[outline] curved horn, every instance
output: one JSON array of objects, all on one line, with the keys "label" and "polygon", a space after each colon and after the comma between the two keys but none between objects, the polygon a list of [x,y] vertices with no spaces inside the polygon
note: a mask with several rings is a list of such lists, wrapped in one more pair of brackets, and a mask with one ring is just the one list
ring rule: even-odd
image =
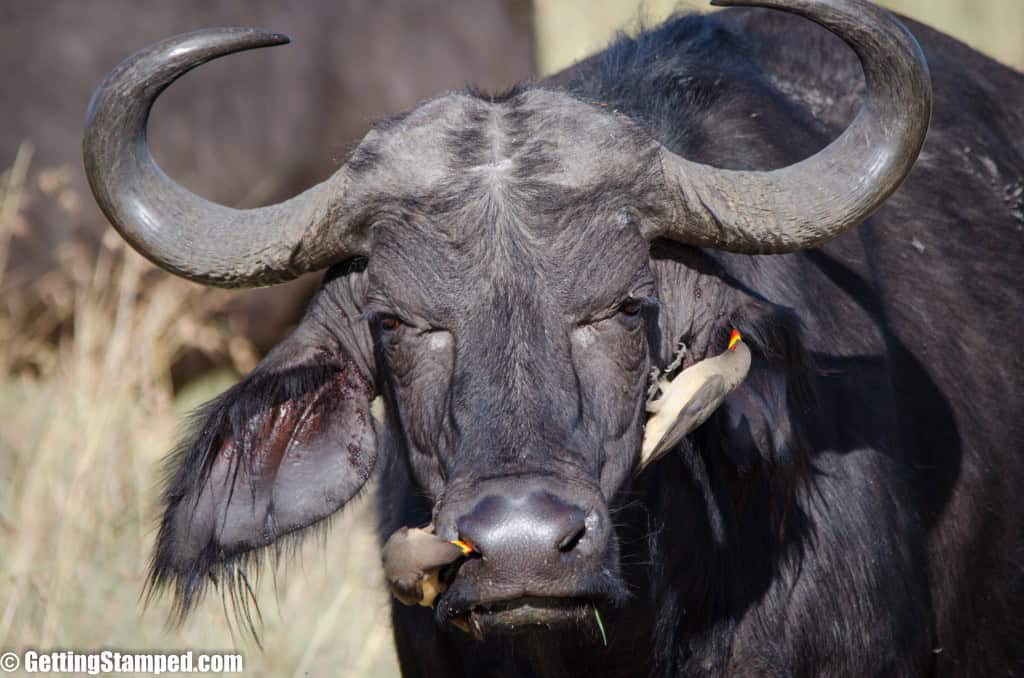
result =
[{"label": "curved horn", "polygon": [[798,163],[772,171],[730,171],[691,162],[663,148],[662,161],[674,208],[670,223],[648,237],[665,237],[695,245],[748,254],[777,254],[811,248],[837,236],[868,218],[908,175],[925,139],[930,120],[932,98],[929,71],[918,43],[901,23],[884,11],[862,0],[711,0],[717,6],[759,6],[787,11],[817,22],[844,40],[858,55],[866,78],[866,97],[859,112],[849,127],[834,141],[818,153]]},{"label": "curved horn", "polygon": [[241,28],[217,28],[180,35],[141,50],[117,66],[97,89],[88,108],[83,146],[84,163],[89,183],[101,208],[115,228],[135,249],[160,267],[188,279],[225,288],[280,283],[365,251],[366,233],[355,233],[345,219],[351,215],[342,203],[352,181],[344,166],[326,181],[287,201],[264,207],[240,210],[213,203],[187,190],[165,175],[154,161],[147,142],[146,127],[152,104],[164,89],[186,72],[212,59],[243,50],[287,43],[289,38],[280,34]]}]

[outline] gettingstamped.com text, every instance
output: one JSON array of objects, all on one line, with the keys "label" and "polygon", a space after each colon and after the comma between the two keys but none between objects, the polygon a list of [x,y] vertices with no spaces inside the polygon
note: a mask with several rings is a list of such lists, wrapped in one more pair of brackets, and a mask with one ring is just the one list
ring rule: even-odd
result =
[{"label": "gettingstamped.com text", "polygon": [[25,673],[49,673],[95,675],[118,673],[153,675],[184,673],[243,673],[243,656],[236,653],[198,653],[190,651],[163,653],[142,653],[114,650],[102,650],[82,652],[68,650],[48,651],[26,650],[19,652],[6,652],[0,655],[0,670],[9,673],[20,670]]}]

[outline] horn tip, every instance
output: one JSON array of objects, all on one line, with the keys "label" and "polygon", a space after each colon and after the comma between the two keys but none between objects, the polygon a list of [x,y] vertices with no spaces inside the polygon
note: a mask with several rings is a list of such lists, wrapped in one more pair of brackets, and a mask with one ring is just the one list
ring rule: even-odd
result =
[{"label": "horn tip", "polygon": [[277,32],[268,32],[264,35],[267,41],[267,46],[274,46],[286,44],[290,44],[291,40],[289,36],[283,33]]},{"label": "horn tip", "polygon": [[209,29],[197,31],[198,35],[206,33],[216,37],[233,34],[239,37],[244,41],[245,45],[242,49],[248,49],[262,47],[269,47],[288,44],[292,41],[289,36],[281,32],[256,28],[231,27],[222,29]]}]

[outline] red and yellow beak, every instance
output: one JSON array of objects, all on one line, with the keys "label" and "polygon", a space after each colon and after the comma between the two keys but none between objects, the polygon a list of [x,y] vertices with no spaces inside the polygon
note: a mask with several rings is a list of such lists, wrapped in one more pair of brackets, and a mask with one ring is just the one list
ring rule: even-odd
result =
[{"label": "red and yellow beak", "polygon": [[734,328],[731,332],[727,348],[730,350],[734,350],[737,343],[742,340],[742,336],[738,330]]},{"label": "red and yellow beak", "polygon": [[469,556],[476,551],[474,547],[468,542],[461,540],[454,540],[449,542],[462,550],[463,556]]}]

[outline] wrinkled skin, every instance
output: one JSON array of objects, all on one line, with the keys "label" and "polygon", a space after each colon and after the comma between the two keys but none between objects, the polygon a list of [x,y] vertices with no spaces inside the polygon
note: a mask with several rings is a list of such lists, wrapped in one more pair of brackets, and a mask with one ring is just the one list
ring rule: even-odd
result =
[{"label": "wrinkled skin", "polygon": [[[399,427],[415,480],[434,499],[438,535],[451,540],[459,537],[458,519],[486,494],[486,485],[541,477],[551,493],[585,508],[599,524],[609,522],[603,498],[613,496],[633,466],[642,433],[644,393],[650,361],[646,326],[654,311],[650,303],[622,307],[654,298],[647,243],[618,192],[602,201],[604,175],[588,176],[589,167],[559,166],[559,180],[572,186],[541,215],[533,209],[530,191],[549,190],[538,167],[529,175],[530,187],[515,179],[521,163],[543,161],[534,153],[523,158],[494,138],[495,157],[481,157],[486,164],[469,170],[467,185],[453,187],[454,196],[436,195],[414,211],[400,211],[374,229],[376,242],[368,269],[367,304],[390,396],[389,425]],[[442,615],[469,604],[524,596],[621,597],[621,584],[614,579],[615,544],[594,543],[603,557],[575,563],[572,581],[506,558],[492,565],[486,558],[466,563],[438,610]],[[550,127],[559,130],[578,126],[586,108],[557,117],[551,99],[538,92],[520,109],[551,117]],[[513,106],[479,104],[481,114],[492,115],[499,130]],[[399,318],[397,329],[385,329],[381,318]],[[629,139],[630,126],[606,134]],[[446,213],[433,206],[457,203],[456,211]],[[585,267],[566,267],[566,260],[589,262]],[[586,212],[577,208],[582,199],[591,207]],[[598,525],[592,532],[603,535],[608,529]],[[481,578],[496,582],[481,588]]]},{"label": "wrinkled skin", "polygon": [[[301,326],[250,377],[206,408],[177,459],[153,570],[154,584],[174,586],[186,611],[213,572],[229,581],[262,547],[338,510],[375,467],[381,478],[381,538],[404,526],[432,525],[443,540],[481,534],[480,557],[464,560],[434,609],[394,605],[395,640],[406,675],[992,675],[1020,670],[1021,551],[1024,541],[1017,449],[1024,433],[1016,416],[1024,383],[1020,360],[1001,349],[1021,343],[1019,203],[1016,188],[1024,171],[1019,77],[916,25],[934,65],[937,117],[919,169],[872,221],[818,250],[776,257],[729,255],[645,239],[660,186],[650,135],[687,157],[722,167],[779,167],[813,154],[848,123],[861,82],[856,64],[842,47],[803,21],[733,11],[714,18],[685,17],[546,83],[574,96],[533,88],[496,100],[459,94],[436,99],[369,135],[352,159],[378,193],[362,196],[373,236],[370,259],[332,268]],[[649,367],[666,363],[682,338],[689,363],[720,352],[733,325],[744,331],[754,358],[750,375],[713,418],[635,481]],[[988,161],[974,167],[957,161],[965,140]],[[223,521],[230,508],[259,528],[235,531]],[[589,605],[600,608],[610,637],[602,647]],[[482,643],[450,624],[469,612]],[[955,108],[961,87],[974,87],[977,108]],[[379,420],[370,413],[375,396],[384,398]]]}]

